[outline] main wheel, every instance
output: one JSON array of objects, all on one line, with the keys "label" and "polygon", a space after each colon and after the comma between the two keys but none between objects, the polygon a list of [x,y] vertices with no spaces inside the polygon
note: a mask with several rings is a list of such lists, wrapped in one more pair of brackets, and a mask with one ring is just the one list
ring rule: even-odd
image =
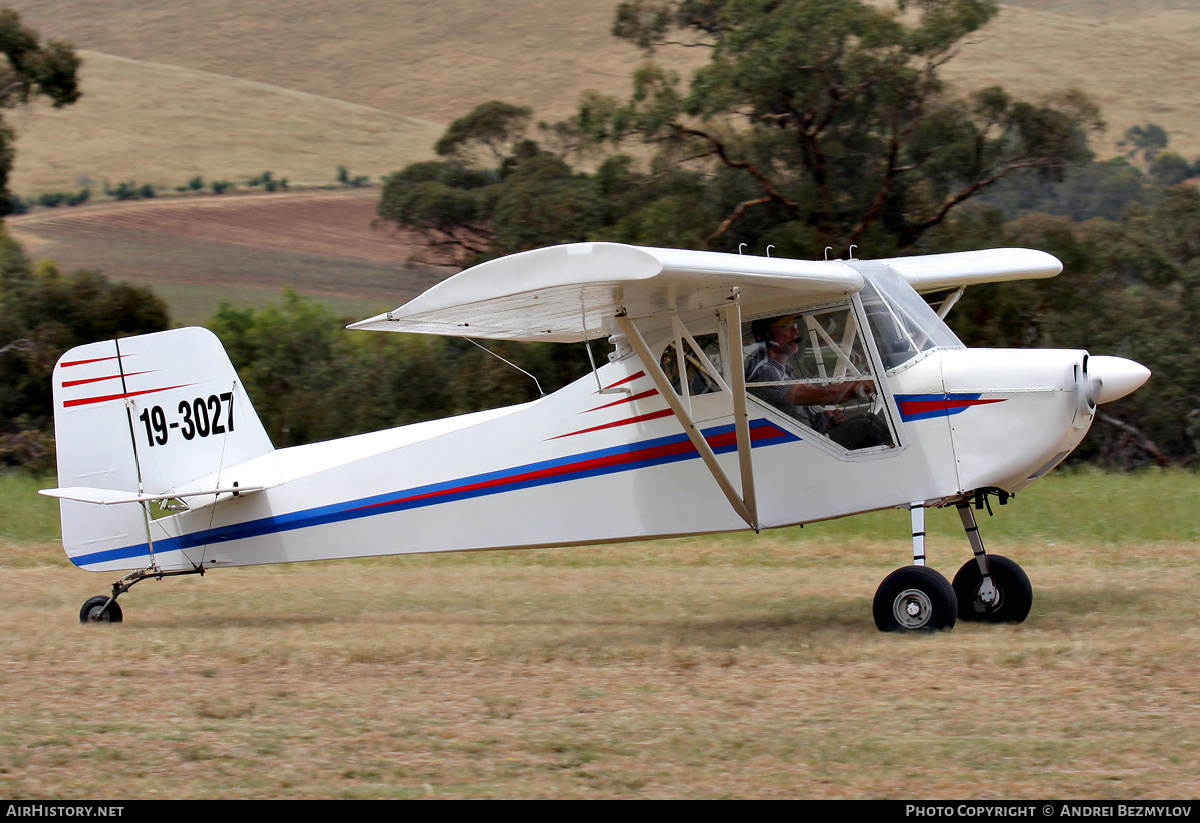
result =
[{"label": "main wheel", "polygon": [[972,559],[962,566],[954,577],[953,585],[958,601],[958,618],[967,621],[1001,623],[1006,622],[1019,623],[1025,620],[1031,609],[1033,596],[1031,584],[1027,575],[1017,563],[1003,556],[991,554],[987,556],[991,578],[996,590],[996,600],[991,604],[985,604],[978,596],[983,579],[976,560]]},{"label": "main wheel", "polygon": [[958,608],[955,592],[945,577],[933,569],[922,566],[906,566],[894,571],[880,584],[874,599],[873,612],[876,625],[882,631],[933,631],[952,628],[955,624]]},{"label": "main wheel", "polygon": [[122,622],[123,617],[121,608],[115,600],[108,604],[109,596],[96,596],[87,600],[83,605],[80,611],[80,622],[85,624],[90,623],[118,623]]}]

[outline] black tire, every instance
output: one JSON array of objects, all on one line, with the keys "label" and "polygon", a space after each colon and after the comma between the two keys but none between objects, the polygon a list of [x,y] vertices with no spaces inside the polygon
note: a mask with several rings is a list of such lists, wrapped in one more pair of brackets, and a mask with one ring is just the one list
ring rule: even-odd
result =
[{"label": "black tire", "polygon": [[122,610],[115,600],[105,608],[105,604],[109,602],[109,596],[96,596],[87,600],[83,605],[80,611],[80,622],[84,624],[93,623],[121,623],[123,619]]},{"label": "black tire", "polygon": [[1033,595],[1031,583],[1023,569],[1015,562],[1003,556],[988,554],[989,570],[998,595],[996,602],[989,606],[980,601],[978,595],[982,582],[982,575],[974,558],[960,568],[953,580],[953,587],[958,600],[958,617],[965,621],[997,623],[1019,623],[1024,621],[1031,610]]},{"label": "black tire", "polygon": [[874,599],[873,612],[876,625],[881,631],[928,632],[953,628],[958,612],[958,605],[954,590],[944,576],[930,568],[922,566],[908,566],[895,570],[880,584]]}]

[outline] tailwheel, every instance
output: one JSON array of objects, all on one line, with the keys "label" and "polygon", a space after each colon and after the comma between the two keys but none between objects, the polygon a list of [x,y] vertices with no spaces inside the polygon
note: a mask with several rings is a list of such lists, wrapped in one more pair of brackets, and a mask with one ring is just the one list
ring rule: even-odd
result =
[{"label": "tailwheel", "polygon": [[990,600],[982,594],[984,579],[977,560],[973,559],[962,566],[953,579],[953,588],[958,600],[958,616],[961,620],[995,623],[1019,623],[1024,621],[1031,610],[1033,595],[1030,580],[1022,568],[1015,562],[1001,555],[988,554],[986,560],[994,590]]},{"label": "tailwheel", "polygon": [[953,628],[958,612],[958,604],[954,589],[944,576],[932,569],[924,566],[906,566],[894,571],[880,584],[874,599],[873,611],[876,624],[880,631],[928,632]]},{"label": "tailwheel", "polygon": [[80,611],[80,622],[85,624],[90,623],[121,623],[123,619],[122,611],[115,599],[110,602],[110,596],[96,596],[87,600],[83,605]]}]

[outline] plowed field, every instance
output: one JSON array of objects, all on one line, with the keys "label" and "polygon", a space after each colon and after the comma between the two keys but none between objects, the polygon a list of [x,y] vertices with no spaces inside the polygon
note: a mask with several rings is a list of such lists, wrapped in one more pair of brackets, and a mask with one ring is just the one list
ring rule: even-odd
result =
[{"label": "plowed field", "polygon": [[173,317],[180,322],[202,322],[222,299],[238,304],[260,304],[277,298],[284,287],[317,297],[352,315],[398,305],[448,275],[453,270],[411,262],[420,249],[392,230],[374,225],[378,189],[210,196],[65,208],[8,219],[8,227],[34,258],[54,258],[63,270],[85,268],[102,271],[113,278],[151,284],[171,303]]}]

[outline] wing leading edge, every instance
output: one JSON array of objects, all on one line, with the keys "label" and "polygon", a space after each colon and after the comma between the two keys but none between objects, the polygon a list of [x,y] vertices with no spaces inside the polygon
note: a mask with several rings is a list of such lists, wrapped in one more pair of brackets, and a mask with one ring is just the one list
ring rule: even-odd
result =
[{"label": "wing leading edge", "polygon": [[454,275],[396,310],[353,324],[349,328],[426,333],[453,336],[555,342],[578,342],[611,334],[614,316],[623,312],[632,317],[648,317],[664,313],[710,309],[725,304],[736,286],[744,304],[787,302],[795,304],[833,300],[860,290],[864,278],[841,261],[814,262],[722,253],[637,247],[611,243],[576,243],[525,252],[487,262]]},{"label": "wing leading edge", "polygon": [[[596,242],[561,245],[525,252],[489,261],[456,274],[393,311],[352,324],[349,328],[526,341],[575,342],[602,337],[615,331],[614,317],[620,313],[635,318],[710,310],[726,304],[736,287],[744,311],[793,308],[836,300],[862,289],[864,279],[849,260],[810,261],[701,251],[665,249]],[[1062,271],[1060,262],[1047,253],[1025,249],[1000,249],[879,260],[921,291],[1006,280],[1051,277]]]}]

